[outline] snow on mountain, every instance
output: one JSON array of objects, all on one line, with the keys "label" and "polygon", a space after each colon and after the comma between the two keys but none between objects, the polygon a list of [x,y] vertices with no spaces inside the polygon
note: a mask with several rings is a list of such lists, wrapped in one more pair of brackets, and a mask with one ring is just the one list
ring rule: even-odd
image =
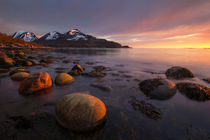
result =
[{"label": "snow on mountain", "polygon": [[38,38],[35,34],[31,32],[22,31],[18,31],[11,37],[16,38],[22,39],[28,42],[30,41],[34,41],[38,39]]},{"label": "snow on mountain", "polygon": [[85,34],[81,32],[77,29],[73,29],[65,33],[64,34],[64,38],[67,40],[71,40],[75,41],[82,40],[88,40],[88,35]]},{"label": "snow on mountain", "polygon": [[16,38],[25,32],[27,31],[18,30],[20,31],[16,31],[18,32],[14,33],[13,38]]},{"label": "snow on mountain", "polygon": [[58,32],[54,31],[53,31],[51,32],[50,32],[41,37],[40,40],[56,40],[61,37],[62,34]]}]

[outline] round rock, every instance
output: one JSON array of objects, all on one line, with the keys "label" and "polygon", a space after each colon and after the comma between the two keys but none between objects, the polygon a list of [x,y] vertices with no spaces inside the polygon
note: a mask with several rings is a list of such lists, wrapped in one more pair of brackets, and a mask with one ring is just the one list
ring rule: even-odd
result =
[{"label": "round rock", "polygon": [[11,77],[11,79],[17,81],[21,81],[25,79],[30,76],[30,74],[26,72],[20,72],[13,74]]},{"label": "round rock", "polygon": [[177,66],[175,66],[170,68],[166,71],[165,75],[166,73],[167,78],[174,79],[178,79],[176,80],[180,79],[189,78],[193,78],[194,76],[194,74],[188,69],[183,67]]},{"label": "round rock", "polygon": [[174,83],[166,79],[156,78],[155,79],[151,79],[145,80],[139,83],[139,86],[141,90],[145,94],[151,98],[158,99],[168,99],[173,96],[176,92],[176,87]]},{"label": "round rock", "polygon": [[65,85],[73,82],[74,80],[74,78],[70,75],[66,73],[61,73],[57,75],[55,79],[55,84],[58,85]]},{"label": "round rock", "polygon": [[189,98],[194,100],[201,101],[209,100],[210,98],[210,88],[209,88],[205,86],[194,83],[188,82],[179,82],[181,83],[177,83],[176,85],[178,89],[181,93],[182,94],[186,95]]},{"label": "round rock", "polygon": [[106,108],[104,103],[99,99],[98,98],[88,94],[80,93],[75,93],[64,96],[60,99],[56,105],[55,111],[57,122],[58,120],[59,124],[68,129],[72,131],[79,132],[89,131],[92,130],[103,123],[106,119]]},{"label": "round rock", "polygon": [[52,88],[52,80],[49,74],[45,72],[38,72],[40,73],[36,73],[32,75],[31,75],[27,78],[22,81],[19,87],[19,93],[26,95],[34,94],[39,91],[50,88],[51,86]]}]

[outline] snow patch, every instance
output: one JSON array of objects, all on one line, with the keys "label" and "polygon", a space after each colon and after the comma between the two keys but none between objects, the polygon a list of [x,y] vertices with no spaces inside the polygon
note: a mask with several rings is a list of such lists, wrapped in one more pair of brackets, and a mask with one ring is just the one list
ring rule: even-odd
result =
[{"label": "snow patch", "polygon": [[59,38],[59,34],[57,32],[53,31],[54,32],[50,32],[48,36],[47,36],[45,40],[57,40],[55,39]]}]

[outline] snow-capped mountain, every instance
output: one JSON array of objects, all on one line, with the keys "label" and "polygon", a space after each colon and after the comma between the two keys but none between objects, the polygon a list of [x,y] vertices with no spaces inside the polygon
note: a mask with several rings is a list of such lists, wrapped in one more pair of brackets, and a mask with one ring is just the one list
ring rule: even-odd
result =
[{"label": "snow-capped mountain", "polygon": [[55,40],[59,39],[62,35],[61,33],[55,31],[51,31],[53,32],[50,32],[46,34],[40,38],[38,39],[41,40]]},{"label": "snow-capped mountain", "polygon": [[12,37],[15,38],[23,39],[24,40],[28,42],[31,41],[36,41],[38,38],[34,33],[30,32],[28,32],[20,30],[21,31],[16,31],[18,32],[14,33]]},{"label": "snow-capped mountain", "polygon": [[87,35],[81,32],[77,29],[73,29],[63,34],[63,39],[66,40],[76,41],[81,40],[87,40],[92,36],[88,35]]},{"label": "snow-capped mountain", "polygon": [[26,41],[33,41],[40,44],[47,46],[58,47],[89,47],[89,48],[93,47],[98,48],[98,47],[107,48],[119,48],[123,47],[122,45],[116,42],[110,41],[108,41],[104,39],[100,39],[90,35],[82,33],[82,32],[77,29],[73,29],[63,34],[60,33],[55,31],[47,33],[39,38],[33,33],[31,32],[19,31],[15,33],[12,37],[14,38],[18,38],[22,39]]}]

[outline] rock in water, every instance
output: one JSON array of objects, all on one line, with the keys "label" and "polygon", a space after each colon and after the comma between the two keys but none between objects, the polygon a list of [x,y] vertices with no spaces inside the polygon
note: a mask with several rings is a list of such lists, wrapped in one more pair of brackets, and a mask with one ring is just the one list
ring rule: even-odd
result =
[{"label": "rock in water", "polygon": [[76,75],[74,76],[80,75],[84,72],[84,68],[80,65],[79,64],[75,65],[69,73],[71,75]]},{"label": "rock in water", "polygon": [[71,83],[74,81],[74,78],[70,75],[66,73],[61,73],[57,75],[55,79],[55,84],[58,85],[63,85]]},{"label": "rock in water", "polygon": [[139,83],[139,85],[140,89],[144,92],[143,93],[152,98],[157,99],[167,99],[173,96],[176,92],[176,87],[174,83],[166,79],[157,78],[155,79],[151,79],[145,80]]},{"label": "rock in water", "polygon": [[210,98],[210,88],[209,88],[205,86],[194,83],[188,82],[179,82],[181,83],[177,83],[177,85],[176,85],[179,91],[183,94],[187,96],[188,98],[196,100],[201,101],[209,100]]},{"label": "rock in water", "polygon": [[178,79],[176,80],[180,79],[189,78],[193,78],[194,76],[194,75],[189,69],[177,66],[175,66],[170,68],[166,71],[165,75],[166,73],[167,78],[174,79]]},{"label": "rock in water", "polygon": [[108,69],[104,66],[96,66],[92,68],[95,69],[95,70],[100,72],[105,70]]},{"label": "rock in water", "polygon": [[24,69],[26,68],[18,68],[14,70],[9,73],[10,76],[16,73],[21,72],[28,72]]},{"label": "rock in water", "polygon": [[17,81],[21,81],[25,79],[30,76],[30,74],[26,72],[20,72],[13,74],[11,77],[11,79]]},{"label": "rock in water", "polygon": [[107,85],[95,84],[91,84],[90,86],[98,88],[104,91],[111,92],[112,91],[112,87],[111,87]]},{"label": "rock in water", "polygon": [[9,68],[13,66],[14,66],[15,62],[14,60],[10,58],[4,53],[1,53],[0,51],[0,68]]},{"label": "rock in water", "polygon": [[45,72],[40,72],[29,76],[29,77],[22,81],[19,87],[19,93],[26,95],[34,94],[39,91],[42,90],[52,87],[52,80],[49,74]]},{"label": "rock in water", "polygon": [[101,124],[106,120],[106,108],[104,103],[99,99],[91,95],[82,93],[75,93],[64,96],[60,99],[56,105],[55,112],[57,121],[64,127],[72,131],[81,132],[92,130]]}]

